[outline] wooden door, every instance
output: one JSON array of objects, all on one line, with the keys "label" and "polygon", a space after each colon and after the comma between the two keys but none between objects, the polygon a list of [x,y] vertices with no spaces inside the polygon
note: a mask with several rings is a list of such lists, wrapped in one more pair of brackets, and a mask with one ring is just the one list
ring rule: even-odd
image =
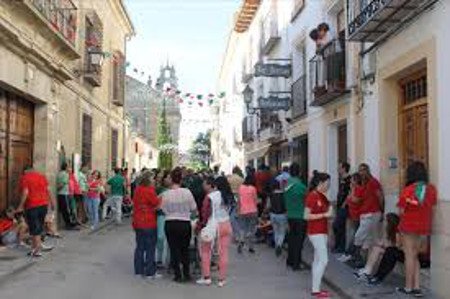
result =
[{"label": "wooden door", "polygon": [[8,151],[7,140],[7,136],[9,121],[8,123],[7,102],[5,93],[0,88],[0,212],[6,209],[8,204],[8,172],[7,155]]},{"label": "wooden door", "polygon": [[428,112],[427,89],[427,80],[425,70],[415,75],[400,81],[402,96],[400,107],[401,157],[401,172],[402,183],[404,183],[404,176],[407,166],[414,161],[422,161],[428,168],[429,164],[429,147]]},{"label": "wooden door", "polygon": [[18,182],[25,166],[32,165],[34,126],[34,105],[21,97],[9,92],[0,89],[0,197],[0,212],[10,205],[17,205],[20,197]]}]

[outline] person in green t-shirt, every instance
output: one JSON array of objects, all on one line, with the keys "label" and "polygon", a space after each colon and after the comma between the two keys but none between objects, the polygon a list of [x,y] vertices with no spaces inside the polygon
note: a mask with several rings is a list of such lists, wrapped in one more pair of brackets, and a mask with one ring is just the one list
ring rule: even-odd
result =
[{"label": "person in green t-shirt", "polygon": [[57,175],[56,180],[57,189],[58,209],[62,216],[66,229],[73,229],[77,227],[76,219],[75,214],[71,206],[71,199],[69,187],[69,177],[68,164],[64,162],[61,166],[60,170]]},{"label": "person in green t-shirt", "polygon": [[286,264],[295,271],[304,269],[304,265],[302,263],[302,255],[303,245],[306,234],[306,227],[307,223],[304,219],[304,199],[306,194],[307,188],[300,178],[300,167],[298,163],[293,163],[290,167],[290,173],[291,177],[288,179],[286,187],[284,191],[284,198],[289,227],[288,242],[288,255]]},{"label": "person in green t-shirt", "polygon": [[120,168],[116,168],[114,171],[114,176],[107,181],[107,185],[109,186],[109,195],[103,207],[102,214],[102,219],[105,219],[107,214],[108,208],[111,208],[115,216],[115,220],[117,224],[121,224],[122,220],[122,208],[123,198],[125,194],[126,186],[126,179],[122,176]]}]

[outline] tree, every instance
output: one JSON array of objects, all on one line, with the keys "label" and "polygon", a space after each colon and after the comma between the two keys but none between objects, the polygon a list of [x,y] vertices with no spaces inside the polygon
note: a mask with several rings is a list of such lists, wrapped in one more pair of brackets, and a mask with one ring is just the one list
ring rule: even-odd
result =
[{"label": "tree", "polygon": [[194,139],[192,147],[190,150],[190,167],[196,169],[200,169],[209,168],[210,164],[211,152],[211,131],[204,133],[199,133],[195,140]]},{"label": "tree", "polygon": [[157,138],[157,142],[159,150],[158,163],[158,168],[168,170],[172,169],[173,165],[173,155],[174,146],[172,142],[171,134],[170,130],[170,126],[167,121],[166,110],[166,103],[164,99],[162,109],[160,117],[158,123]]}]

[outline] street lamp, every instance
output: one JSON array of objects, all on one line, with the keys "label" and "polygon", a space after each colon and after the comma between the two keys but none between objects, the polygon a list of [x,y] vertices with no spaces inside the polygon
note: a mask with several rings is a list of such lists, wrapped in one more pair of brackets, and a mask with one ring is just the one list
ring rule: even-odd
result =
[{"label": "street lamp", "polygon": [[92,48],[88,50],[89,60],[89,61],[92,66],[101,67],[103,63],[105,54],[104,53],[103,51],[93,48]]},{"label": "street lamp", "polygon": [[253,99],[254,91],[249,87],[251,86],[247,85],[243,92],[244,100],[244,101],[246,104],[247,108],[249,108],[249,107],[253,101]]},{"label": "street lamp", "polygon": [[252,104],[253,100],[254,91],[251,89],[249,85],[247,85],[243,92],[244,100],[245,103],[247,108],[247,112],[250,114],[255,114],[257,113],[257,109],[249,106]]}]

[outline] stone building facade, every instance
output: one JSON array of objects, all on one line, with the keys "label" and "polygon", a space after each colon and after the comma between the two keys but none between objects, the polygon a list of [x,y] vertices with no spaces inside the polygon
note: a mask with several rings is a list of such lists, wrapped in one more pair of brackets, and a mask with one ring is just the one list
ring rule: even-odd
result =
[{"label": "stone building facade", "polygon": [[0,210],[18,201],[17,181],[25,164],[33,164],[35,168],[45,173],[50,182],[54,182],[56,172],[62,159],[83,163],[107,175],[113,167],[125,164],[127,148],[126,124],[124,112],[124,82],[126,42],[135,32],[122,0],[23,0],[23,1],[0,1],[0,129]]}]

